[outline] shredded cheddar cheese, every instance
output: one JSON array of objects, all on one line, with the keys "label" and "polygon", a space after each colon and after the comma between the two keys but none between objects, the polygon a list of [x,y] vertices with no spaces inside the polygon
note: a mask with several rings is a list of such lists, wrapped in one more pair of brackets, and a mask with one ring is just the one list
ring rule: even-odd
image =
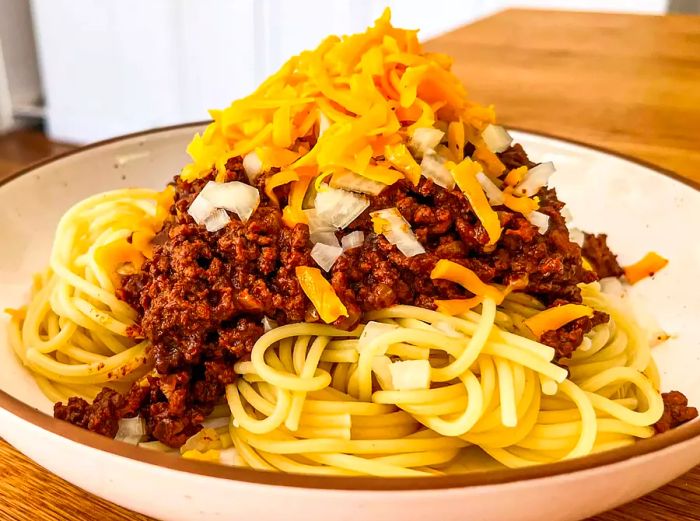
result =
[{"label": "shredded cheddar cheese", "polygon": [[645,278],[652,276],[668,264],[668,260],[653,251],[648,253],[638,262],[629,266],[623,267],[628,283],[633,284]]},{"label": "shredded cheddar cheese", "polygon": [[521,166],[514,169],[510,170],[504,179],[504,183],[510,187],[514,187],[520,183],[524,178],[528,171],[528,168],[525,166]]},{"label": "shredded cheddar cheese", "polygon": [[514,196],[512,187],[508,186],[503,190],[504,202],[505,206],[514,211],[526,215],[530,214],[530,213],[539,209],[538,197],[531,198]]},{"label": "shredded cheddar cheese", "polygon": [[565,305],[553,307],[540,312],[525,320],[524,323],[533,333],[539,339],[544,332],[557,329],[573,321],[583,317],[591,317],[594,311],[588,306],[577,304],[565,304]]},{"label": "shredded cheddar cheese", "polygon": [[443,300],[435,299],[434,302],[438,312],[452,316],[460,315],[479,305],[483,301],[483,297],[479,296],[468,299],[457,299]]},{"label": "shredded cheddar cheese", "polygon": [[322,320],[326,323],[332,323],[341,316],[348,316],[347,309],[338,297],[330,283],[324,278],[320,270],[316,268],[305,266],[299,266],[295,268],[295,273],[303,291],[314,306]]},{"label": "shredded cheddar cheese", "polygon": [[[316,48],[293,57],[249,95],[220,110],[210,110],[213,121],[202,134],[196,134],[186,150],[193,160],[181,171],[181,178],[187,182],[204,177],[215,169],[218,181],[225,181],[227,160],[254,152],[260,160],[262,172],[278,167],[280,172],[266,178],[265,193],[274,202],[278,202],[274,189],[291,182],[291,196],[282,212],[286,224],[304,222],[300,205],[300,191],[310,185],[298,171],[303,168],[312,168],[318,177],[332,172],[346,171],[389,186],[404,178],[414,185],[419,183],[423,169],[408,147],[415,130],[440,128],[446,131],[445,144],[438,144],[433,152],[442,154],[463,169],[477,163],[493,180],[504,173],[505,167],[496,154],[489,150],[481,137],[484,127],[495,122],[495,110],[471,102],[463,85],[451,71],[451,59],[443,54],[425,52],[418,40],[416,31],[392,27],[388,8],[367,32],[348,36],[327,38]],[[466,191],[493,244],[501,234],[498,220],[470,181]],[[475,149],[470,160],[464,154],[467,142]],[[316,179],[315,186],[320,187],[323,179]]]},{"label": "shredded cheddar cheese", "polygon": [[476,162],[466,158],[457,165],[452,165],[451,171],[456,183],[465,195],[477,216],[486,230],[489,236],[489,244],[495,244],[500,237],[502,231],[498,215],[491,206],[480,184],[476,178],[476,174],[482,170],[481,166]]},{"label": "shredded cheddar cheese", "polygon": [[504,297],[503,293],[497,288],[491,285],[484,283],[473,271],[466,267],[449,260],[441,259],[437,263],[430,275],[432,279],[442,279],[451,281],[460,285],[472,293],[477,297],[484,298],[489,298],[499,304],[503,301]]}]

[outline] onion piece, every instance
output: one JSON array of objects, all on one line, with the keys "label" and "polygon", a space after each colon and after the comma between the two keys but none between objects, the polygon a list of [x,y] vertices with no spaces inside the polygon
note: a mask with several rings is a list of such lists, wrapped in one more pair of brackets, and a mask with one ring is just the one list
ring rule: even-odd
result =
[{"label": "onion piece", "polygon": [[358,247],[362,246],[364,242],[364,232],[360,231],[355,231],[341,238],[341,243],[342,249],[345,251]]},{"label": "onion piece", "polygon": [[430,385],[431,366],[429,360],[401,360],[393,363],[389,366],[393,388],[398,391],[409,390],[428,389]]},{"label": "onion piece", "polygon": [[494,153],[499,153],[505,151],[512,143],[513,139],[503,126],[488,124],[481,135],[488,149]]},{"label": "onion piece", "polygon": [[278,327],[278,325],[276,321],[269,318],[269,317],[266,316],[261,320],[264,332],[267,332]]},{"label": "onion piece", "polygon": [[325,244],[319,242],[315,244],[311,251],[311,256],[314,260],[324,271],[329,272],[336,261],[343,253],[343,249],[339,246],[333,246]]},{"label": "onion piece", "polygon": [[114,438],[116,440],[135,445],[146,439],[146,425],[144,419],[138,416],[131,418],[123,418],[118,421],[118,430]]},{"label": "onion piece", "polygon": [[377,337],[398,328],[399,326],[392,324],[388,324],[374,321],[370,321],[365,325],[356,345],[358,352],[360,352],[373,340]]},{"label": "onion piece", "polygon": [[257,153],[254,151],[247,154],[243,158],[243,167],[250,182],[253,183],[256,179],[262,172],[263,165],[261,160]]},{"label": "onion piece", "polygon": [[397,208],[389,208],[373,212],[370,215],[375,225],[375,229],[378,223],[381,230],[381,232],[388,241],[395,246],[407,257],[411,257],[420,254],[425,253],[425,249],[415,236],[411,229],[409,224],[403,217]]},{"label": "onion piece", "polygon": [[219,456],[219,464],[227,466],[243,466],[239,455],[237,451],[233,446],[229,448],[220,451]]},{"label": "onion piece", "polygon": [[190,205],[187,212],[198,225],[202,225],[216,210],[216,207],[200,192],[195,198]]},{"label": "onion piece", "polygon": [[530,197],[535,195],[540,189],[546,185],[552,174],[556,171],[552,162],[546,162],[538,165],[529,170],[520,183],[515,188],[514,192],[518,195]]},{"label": "onion piece", "polygon": [[223,209],[217,208],[212,215],[209,216],[204,222],[207,231],[212,232],[218,231],[226,226],[231,220],[227,212]]},{"label": "onion piece", "polygon": [[477,172],[476,177],[492,207],[493,206],[504,205],[504,196],[502,192],[498,187],[487,175],[482,172]]},{"label": "onion piece", "polygon": [[566,223],[569,223],[573,221],[573,215],[568,206],[565,206],[561,208],[560,213],[561,215],[564,219]]},{"label": "onion piece", "polygon": [[344,171],[346,172],[335,173],[331,178],[329,183],[331,187],[362,193],[373,195],[378,195],[387,185],[383,183],[370,179],[350,171]]},{"label": "onion piece", "polygon": [[420,156],[427,154],[433,151],[437,145],[441,142],[444,137],[445,133],[438,129],[429,127],[415,129],[409,141],[408,147],[415,153]]},{"label": "onion piece", "polygon": [[208,418],[202,422],[202,427],[205,428],[214,429],[214,430],[228,426],[230,421],[230,417],[220,417],[216,418]]},{"label": "onion piece", "polygon": [[577,228],[569,228],[569,240],[574,243],[582,247],[584,242],[585,237],[583,231]]},{"label": "onion piece", "polygon": [[217,183],[210,180],[202,190],[199,195],[207,199],[214,207],[224,209],[236,213],[243,222],[247,222],[259,204],[260,200],[260,194],[257,188],[241,182],[236,181],[225,183]]},{"label": "onion piece", "polygon": [[340,247],[340,242],[338,241],[334,228],[326,231],[317,231],[310,234],[310,239],[313,244],[322,244],[336,247]]},{"label": "onion piece", "polygon": [[343,229],[349,225],[369,207],[369,201],[365,196],[344,190],[333,188],[329,188],[316,194],[315,205],[316,215],[330,223],[334,227]]},{"label": "onion piece", "polygon": [[454,179],[449,169],[445,166],[442,158],[434,153],[426,153],[423,158],[420,164],[423,176],[431,180],[437,185],[447,189],[452,189],[455,185]]},{"label": "onion piece", "polygon": [[183,454],[188,451],[193,450],[204,452],[214,449],[221,449],[221,444],[220,437],[216,430],[212,428],[203,428],[198,432],[186,440],[186,441],[180,448],[180,453]]},{"label": "onion piece", "polygon": [[331,225],[331,223],[323,217],[320,216],[315,208],[310,208],[312,209],[302,210],[307,218],[310,234],[313,234],[317,232],[335,231],[335,227]]},{"label": "onion piece", "polygon": [[543,234],[548,230],[549,224],[549,216],[537,211],[533,211],[526,215],[527,220],[534,226],[538,228],[540,233]]},{"label": "onion piece", "polygon": [[620,280],[615,277],[607,277],[599,280],[601,292],[607,295],[619,298],[623,298],[627,295],[627,291]]}]

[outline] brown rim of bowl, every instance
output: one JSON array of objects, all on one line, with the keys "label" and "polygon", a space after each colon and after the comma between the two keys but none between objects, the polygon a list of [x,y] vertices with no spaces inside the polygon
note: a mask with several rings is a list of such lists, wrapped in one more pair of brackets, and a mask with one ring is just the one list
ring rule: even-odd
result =
[{"label": "brown rim of bowl", "polygon": [[[119,442],[93,433],[47,415],[0,390],[0,406],[15,416],[45,430],[81,444],[119,456],[170,469],[210,477],[267,485],[302,488],[348,490],[376,490],[389,491],[445,489],[492,485],[544,478],[591,469],[654,453],[700,436],[700,421],[697,420],[667,432],[625,447],[566,461],[518,469],[503,469],[446,476],[437,476],[413,478],[400,478],[311,476],[259,471],[244,468],[228,467],[215,464],[184,459]],[[208,122],[202,121],[139,132],[95,143],[51,158],[32,165],[0,181],[1,186],[37,168],[74,154],[115,142],[142,136],[203,125]],[[696,190],[700,190],[700,184],[645,161],[583,142],[559,138],[550,134],[509,127],[516,130],[589,148],[633,162],[679,181]]]}]

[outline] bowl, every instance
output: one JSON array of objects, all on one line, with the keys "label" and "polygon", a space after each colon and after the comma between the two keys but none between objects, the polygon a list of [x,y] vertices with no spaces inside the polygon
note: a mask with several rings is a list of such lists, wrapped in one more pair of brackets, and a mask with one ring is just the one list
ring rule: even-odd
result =
[{"label": "bowl", "polygon": [[[497,470],[428,478],[368,478],[314,477],[262,472],[187,460],[106,439],[50,417],[52,406],[14,355],[6,341],[8,321],[0,318],[0,436],[42,466],[88,491],[130,509],[165,520],[233,519],[326,521],[330,514],[335,521],[380,519],[423,520],[571,520],[584,518],[634,499],[670,481],[700,463],[700,421],[691,422],[672,431],[627,447],[574,460],[517,470]],[[674,337],[654,350],[664,390],[677,389],[686,394],[692,404],[700,405],[700,298],[700,279],[695,272],[700,264],[700,246],[688,237],[690,223],[700,223],[700,193],[696,187],[654,167],[586,146],[526,132],[512,132],[535,161],[554,161],[558,169],[551,181],[574,215],[573,225],[588,231],[609,233],[609,243],[624,264],[636,260],[652,248],[670,258],[670,265],[655,277],[636,284],[632,290]],[[187,160],[184,151],[194,132],[203,128],[201,123],[149,131],[99,143],[34,166],[3,181],[0,187],[0,309],[17,306],[26,301],[32,275],[46,266],[55,227],[62,213],[79,200],[100,191],[135,186],[162,188]]]}]

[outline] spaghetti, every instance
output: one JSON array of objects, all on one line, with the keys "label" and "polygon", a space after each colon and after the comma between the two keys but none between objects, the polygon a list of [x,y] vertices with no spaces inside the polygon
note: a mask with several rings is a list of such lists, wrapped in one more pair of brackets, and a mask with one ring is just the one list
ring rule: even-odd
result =
[{"label": "spaghetti", "polygon": [[10,343],[16,354],[31,371],[43,392],[53,401],[62,401],[74,395],[93,399],[105,383],[123,391],[128,390],[129,384],[148,370],[147,357],[149,341],[135,339],[128,333],[137,318],[137,312],[115,295],[117,281],[116,265],[122,270],[138,268],[145,258],[135,247],[132,239],[135,233],[161,226],[163,218],[157,209],[163,194],[147,189],[129,189],[100,194],[81,201],[63,216],[57,227],[49,270],[35,278],[29,305],[11,313]]},{"label": "spaghetti", "polygon": [[[100,433],[156,450],[179,450],[184,457],[269,471],[340,475],[417,476],[465,471],[477,450],[506,467],[520,467],[580,457],[652,436],[662,415],[668,429],[698,414],[685,403],[667,412],[647,335],[621,302],[602,291],[591,265],[618,275],[623,272],[602,237],[585,246],[588,262],[568,231],[559,199],[545,184],[554,170],[552,163],[535,164],[496,122],[492,108],[472,104],[445,56],[423,51],[414,32],[392,27],[388,11],[366,33],[344,38],[329,37],[317,49],[293,58],[249,96],[212,115],[214,121],[187,147],[192,160],[164,193],[140,189],[110,191],[79,202],[58,223],[48,271],[36,277],[28,306],[12,312],[11,345],[45,394],[55,403],[54,416]],[[644,268],[647,275],[664,266],[665,258]]]}]

